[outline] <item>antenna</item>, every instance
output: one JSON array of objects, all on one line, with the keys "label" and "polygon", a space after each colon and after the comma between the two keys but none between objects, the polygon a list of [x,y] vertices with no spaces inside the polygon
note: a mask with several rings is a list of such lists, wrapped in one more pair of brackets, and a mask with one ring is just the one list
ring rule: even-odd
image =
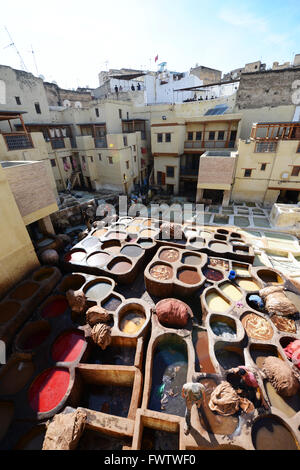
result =
[{"label": "antenna", "polygon": [[5,26],[5,29],[8,35],[11,42],[12,43],[5,47],[9,47],[13,46],[15,49],[20,59],[20,61],[22,69],[28,72],[28,71],[20,53],[17,48],[9,32]]},{"label": "antenna", "polygon": [[32,44],[31,47],[31,51],[32,53],[35,66],[37,75],[39,75],[38,69],[37,66],[35,55]]}]

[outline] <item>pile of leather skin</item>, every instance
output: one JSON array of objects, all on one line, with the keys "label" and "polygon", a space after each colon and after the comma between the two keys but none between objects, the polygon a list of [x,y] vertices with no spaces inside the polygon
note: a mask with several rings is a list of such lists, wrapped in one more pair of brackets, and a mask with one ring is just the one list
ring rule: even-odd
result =
[{"label": "pile of leather skin", "polygon": [[270,286],[260,290],[259,294],[263,299],[265,303],[265,308],[269,314],[274,314],[278,315],[285,316],[293,315],[297,313],[297,309],[294,304],[290,301],[286,295],[285,295],[283,286]]},{"label": "pile of leather skin", "polygon": [[158,303],[156,309],[156,313],[161,324],[165,326],[175,326],[183,328],[187,325],[189,318],[190,318],[187,306],[182,302],[178,300],[174,299],[167,299]]},{"label": "pile of leather skin", "polygon": [[291,367],[286,363],[282,360],[276,357],[270,356],[264,360],[262,370],[266,377],[278,393],[280,395],[284,397],[290,397],[296,394],[300,389],[300,385]]}]

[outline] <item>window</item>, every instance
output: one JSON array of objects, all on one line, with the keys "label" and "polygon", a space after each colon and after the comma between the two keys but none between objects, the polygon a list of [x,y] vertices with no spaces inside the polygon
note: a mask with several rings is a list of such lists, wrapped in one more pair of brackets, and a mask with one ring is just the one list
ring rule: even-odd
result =
[{"label": "window", "polygon": [[224,131],[219,131],[218,134],[218,138],[219,142],[220,140],[224,140],[224,133],[225,135]]},{"label": "window", "polygon": [[277,142],[258,142],[257,144],[256,142],[255,152],[258,153],[276,152],[277,144]]},{"label": "window", "polygon": [[171,133],[166,133],[166,142],[171,142]]},{"label": "window", "polygon": [[127,112],[127,120],[129,120],[129,112]]},{"label": "window", "polygon": [[158,143],[162,143],[163,141],[163,134],[159,133],[158,135],[157,133],[157,141]]},{"label": "window", "polygon": [[215,140],[215,132],[214,131],[210,131],[209,134],[209,140]]},{"label": "window", "polygon": [[126,168],[129,169],[129,161],[126,161]]},{"label": "window", "polygon": [[91,162],[93,162],[93,156],[90,156]]},{"label": "window", "polygon": [[202,138],[202,133],[203,132],[199,131],[197,132],[196,133],[196,140],[201,140]]},{"label": "window", "polygon": [[251,177],[252,171],[252,169],[245,169],[244,176],[245,177]]},{"label": "window", "polygon": [[298,177],[300,172],[300,166],[293,166],[293,168],[291,176],[295,176]]},{"label": "window", "polygon": [[157,184],[164,185],[165,185],[165,173],[158,171],[157,174]]},{"label": "window", "polygon": [[128,146],[128,143],[127,136],[123,136],[123,140],[124,146]]},{"label": "window", "polygon": [[122,109],[119,109],[119,118],[122,119]]},{"label": "window", "polygon": [[82,163],[85,163],[85,156],[82,156]]},{"label": "window", "polygon": [[189,141],[193,141],[193,132],[188,132],[188,139]]},{"label": "window", "polygon": [[97,117],[99,117],[99,109],[97,108],[95,108],[95,112]]},{"label": "window", "polygon": [[38,102],[34,103],[36,111],[37,114],[41,114],[41,111],[40,106]]},{"label": "window", "polygon": [[133,145],[133,151],[136,152],[136,145]]},{"label": "window", "polygon": [[260,167],[261,171],[265,171],[266,170],[266,166],[267,164],[266,163],[262,163],[261,165],[261,169]]},{"label": "window", "polygon": [[173,178],[174,176],[174,167],[170,166],[167,166],[166,169],[167,177],[169,177]]},{"label": "window", "polygon": [[53,159],[49,160],[51,161],[51,165],[52,167],[56,167],[56,161]]},{"label": "window", "polygon": [[67,157],[63,157],[63,159],[62,159],[64,164],[68,163],[67,162]]},{"label": "window", "polygon": [[113,157],[107,157],[108,159],[109,164],[113,164]]},{"label": "window", "polygon": [[100,153],[99,155],[98,153],[99,161],[102,161],[102,157]]},{"label": "window", "polygon": [[136,154],[134,157],[134,162],[136,162],[137,158],[136,159]]},{"label": "window", "polygon": [[20,105],[21,105],[21,102],[20,97],[16,96],[15,99],[17,104]]}]

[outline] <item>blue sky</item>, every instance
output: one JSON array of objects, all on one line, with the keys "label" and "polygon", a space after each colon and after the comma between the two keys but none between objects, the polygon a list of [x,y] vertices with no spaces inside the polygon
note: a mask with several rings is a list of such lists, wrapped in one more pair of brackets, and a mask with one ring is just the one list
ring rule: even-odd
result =
[{"label": "blue sky", "polygon": [[[154,58],[158,53],[160,61],[166,61],[170,70],[185,71],[196,63],[221,70],[225,73],[255,60],[261,60],[269,66],[275,61],[281,62],[292,61],[295,54],[300,52],[300,0],[250,0],[239,1],[233,0],[216,1],[190,0],[71,0],[53,0],[49,2],[30,0],[16,1],[1,3],[0,30],[0,64],[20,68],[20,61],[14,47],[8,47],[10,40],[4,27],[8,29],[29,71],[35,74],[42,74],[48,82],[55,80],[61,87],[74,88],[88,85],[95,88],[98,84],[97,73],[107,67],[112,68],[130,67],[155,69]],[[31,52],[31,45],[35,53],[37,70]]]}]

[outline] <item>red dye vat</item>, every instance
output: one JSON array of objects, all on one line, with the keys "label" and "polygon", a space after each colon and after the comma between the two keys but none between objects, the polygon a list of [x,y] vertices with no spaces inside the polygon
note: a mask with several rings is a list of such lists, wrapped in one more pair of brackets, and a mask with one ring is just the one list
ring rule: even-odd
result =
[{"label": "red dye vat", "polygon": [[30,387],[28,394],[29,402],[32,409],[37,412],[48,412],[54,409],[61,401],[64,397],[68,389],[70,380],[70,374],[68,370],[63,368],[54,368],[46,370],[36,378]]},{"label": "red dye vat", "polygon": [[52,350],[52,357],[54,361],[59,362],[71,362],[76,360],[80,355],[82,351],[83,347],[86,342],[84,338],[84,333],[80,331],[68,331],[59,336],[53,345]]},{"label": "red dye vat", "polygon": [[50,301],[43,309],[41,315],[45,318],[49,318],[56,317],[63,314],[67,309],[68,307],[68,303],[66,299],[67,298],[59,298],[52,301]]}]

